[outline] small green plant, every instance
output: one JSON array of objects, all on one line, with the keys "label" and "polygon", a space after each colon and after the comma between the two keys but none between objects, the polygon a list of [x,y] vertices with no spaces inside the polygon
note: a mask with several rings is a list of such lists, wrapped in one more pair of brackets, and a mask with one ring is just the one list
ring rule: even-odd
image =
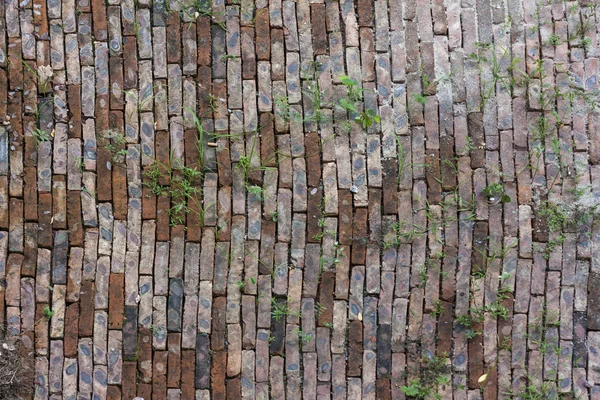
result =
[{"label": "small green plant", "polygon": [[316,318],[320,318],[321,316],[327,309],[324,305],[318,302],[315,305],[315,312]]},{"label": "small green plant", "polygon": [[256,197],[257,199],[261,201],[265,199],[265,194],[264,189],[260,186],[256,185],[252,185],[246,184],[246,189],[248,193],[249,194]]},{"label": "small green plant", "polygon": [[373,110],[369,109],[365,109],[367,110],[361,112],[356,119],[356,120],[360,122],[364,130],[370,127],[375,123],[380,123],[380,116],[376,114]]},{"label": "small green plant", "polygon": [[274,94],[274,100],[276,108],[277,109],[279,110],[279,114],[282,118],[284,121],[288,122],[291,120],[292,116],[288,97],[276,94],[275,96]]},{"label": "small green plant", "polygon": [[554,33],[548,37],[548,43],[551,45],[556,46],[560,45],[561,41],[561,37]]},{"label": "small green plant", "polygon": [[450,383],[446,375],[449,371],[448,358],[440,356],[435,356],[433,357],[425,357],[421,362],[421,370],[415,372],[418,372],[418,378],[410,380],[409,385],[401,386],[401,391],[407,395],[407,396],[422,400],[432,398],[436,399],[441,399],[441,396],[434,391],[438,385],[445,385]]},{"label": "small green plant", "polygon": [[[171,196],[171,207],[168,211],[170,222],[172,226],[183,224],[184,220],[186,214],[192,213],[197,216],[201,225],[203,224],[205,211],[214,204],[207,205],[203,208],[198,197],[201,191],[200,184],[203,175],[201,171],[195,168],[182,166],[180,160],[175,161],[171,158],[169,164],[165,165],[157,161],[147,167],[145,174],[147,178],[143,183],[157,196]],[[162,184],[163,180],[169,183]]]},{"label": "small green plant", "polygon": [[218,109],[218,99],[211,93],[209,93],[208,96],[208,100],[209,106],[213,112],[214,113],[216,113]]},{"label": "small green plant", "polygon": [[38,143],[43,142],[47,142],[51,140],[51,135],[42,129],[36,128],[33,132],[32,130],[32,135],[36,140]]},{"label": "small green plant", "polygon": [[483,192],[487,197],[489,202],[493,204],[504,203],[511,203],[511,198],[504,191],[504,187],[499,183],[494,183],[489,185],[484,188]]},{"label": "small green plant", "polygon": [[413,94],[411,101],[412,102],[424,105],[427,101],[427,97],[422,94]]},{"label": "small green plant", "polygon": [[341,75],[339,78],[341,83],[345,85],[348,90],[348,97],[351,101],[356,102],[361,101],[363,96],[363,92],[365,92],[365,89],[361,88],[359,82],[345,75]]},{"label": "small green plant", "polygon": [[48,320],[50,319],[54,316],[55,312],[51,310],[47,305],[43,310],[44,315]]},{"label": "small green plant", "polygon": [[104,132],[104,137],[110,141],[104,146],[109,152],[111,157],[111,161],[114,163],[120,160],[124,156],[126,156],[128,152],[126,147],[127,143],[125,136],[120,132],[112,130],[108,130]]},{"label": "small green plant", "polygon": [[307,333],[302,331],[298,328],[296,328],[292,331],[296,334],[297,334],[300,341],[305,344],[313,340],[313,334],[309,332]]},{"label": "small green plant", "polygon": [[432,387],[427,386],[423,385],[419,379],[415,379],[410,381],[409,385],[401,386],[401,391],[405,394],[410,397],[414,397],[416,399],[424,399],[432,393]]},{"label": "small green plant", "polygon": [[376,114],[372,109],[368,109],[361,111],[352,103],[345,99],[340,99],[339,104],[341,107],[355,115],[354,120],[360,123],[364,130],[376,123],[380,123],[380,116]]},{"label": "small green plant", "polygon": [[257,139],[254,135],[252,139],[252,144],[249,151],[244,154],[240,156],[239,160],[235,168],[241,171],[247,188],[250,186],[248,182],[250,174],[257,171],[264,171],[273,170],[276,168],[272,167],[263,165],[262,161],[257,165],[253,165],[253,159],[258,157],[260,161],[260,159],[256,149],[256,145]]},{"label": "small green plant", "polygon": [[162,84],[158,84],[153,86],[148,86],[139,93],[133,89],[129,90],[118,89],[128,97],[132,99],[135,103],[136,108],[135,110],[131,110],[127,116],[130,120],[132,118],[135,111],[140,112],[150,106],[154,100],[158,95],[154,95],[154,89],[156,88],[160,89],[164,86]]},{"label": "small green plant", "polygon": [[[209,17],[212,23],[218,26],[225,31],[227,31],[226,24],[222,21],[217,21],[218,17],[224,17],[224,12],[214,13],[212,9],[212,2],[208,0],[188,0],[184,2],[176,0],[175,4],[178,4],[181,10],[181,17],[187,17],[191,21],[193,21],[200,17]],[[165,2],[167,5],[169,2]]]},{"label": "small green plant", "polygon": [[517,67],[520,62],[520,58],[513,58],[510,52],[510,48],[499,48],[498,52],[495,45],[484,43],[476,43],[478,52],[469,54],[470,59],[476,62],[479,68],[481,73],[485,64],[490,69],[491,75],[491,79],[482,81],[481,102],[479,111],[484,110],[488,102],[494,95],[498,84],[510,93],[515,85],[515,81],[512,73],[517,72]]},{"label": "small green plant", "polygon": [[441,300],[438,299],[435,304],[435,307],[433,311],[431,312],[432,316],[436,317],[440,315],[444,312],[444,308],[442,303]]},{"label": "small green plant", "polygon": [[314,121],[318,123],[325,121],[327,117],[323,110],[323,96],[320,87],[319,82],[316,76],[316,71],[317,65],[315,65],[313,75],[311,81],[307,82],[306,89],[303,90],[304,95],[308,98],[308,100],[311,105],[311,115],[307,115],[305,121],[309,122]]},{"label": "small green plant", "polygon": [[278,323],[281,319],[290,315],[300,316],[300,311],[294,313],[289,310],[288,306],[286,301],[281,303],[274,298],[271,298],[271,315],[273,319]]}]

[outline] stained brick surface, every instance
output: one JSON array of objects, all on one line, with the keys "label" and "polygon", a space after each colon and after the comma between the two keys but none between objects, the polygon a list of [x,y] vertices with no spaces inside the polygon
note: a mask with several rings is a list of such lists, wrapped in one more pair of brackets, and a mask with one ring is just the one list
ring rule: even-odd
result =
[{"label": "stained brick surface", "polygon": [[599,63],[600,5],[598,1],[520,0],[230,0],[226,1],[126,0],[9,0],[0,5],[0,319],[0,335],[21,337],[34,372],[25,376],[23,399],[82,399],[340,399],[441,398],[445,399],[600,398],[600,204]]}]

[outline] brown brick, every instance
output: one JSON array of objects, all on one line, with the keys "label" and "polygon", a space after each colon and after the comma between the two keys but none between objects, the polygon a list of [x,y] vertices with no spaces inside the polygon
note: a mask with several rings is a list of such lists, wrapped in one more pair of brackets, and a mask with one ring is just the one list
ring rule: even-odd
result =
[{"label": "brown brick", "polygon": [[168,346],[168,363],[167,386],[170,388],[179,388],[181,381],[181,333],[170,333],[167,340]]},{"label": "brown brick", "polygon": [[122,329],[123,325],[124,303],[124,283],[125,279],[123,274],[110,274],[109,282],[109,317],[108,319],[109,329]]},{"label": "brown brick", "polygon": [[256,38],[256,56],[259,61],[269,61],[271,56],[271,49],[269,12],[270,11],[266,8],[256,10],[255,16]]},{"label": "brown brick", "polygon": [[94,30],[93,33],[95,40],[102,41],[107,41],[107,19],[105,3],[103,0],[91,0],[92,5],[93,25]]},{"label": "brown brick", "polygon": [[64,349],[64,357],[76,357],[78,351],[79,319],[78,321],[80,308],[79,307],[79,303],[74,303],[66,307],[65,318]]},{"label": "brown brick", "polygon": [[167,24],[167,63],[179,63],[181,60],[181,35],[180,18],[179,13],[170,13]]},{"label": "brown brick", "polygon": [[212,361],[211,374],[211,385],[213,397],[214,400],[220,399],[224,400],[226,397],[226,389],[225,385],[226,369],[227,353],[224,351],[218,351],[213,353]]},{"label": "brown brick", "polygon": [[24,203],[24,216],[25,220],[30,221],[37,221],[38,217],[37,202],[37,171],[35,167],[24,167],[23,177],[24,189],[23,195],[26,200]]},{"label": "brown brick", "polygon": [[152,399],[162,400],[166,400],[167,388],[167,363],[168,351],[154,351],[152,385]]},{"label": "brown brick", "polygon": [[242,79],[254,79],[256,74],[256,55],[254,45],[254,28],[250,27],[242,27],[240,34],[241,38],[242,60]]},{"label": "brown brick", "polygon": [[136,366],[135,362],[128,361],[124,361],[122,367],[123,372],[122,383],[122,399],[133,399],[136,395],[137,377]]},{"label": "brown brick", "polygon": [[67,85],[68,90],[67,99],[68,99],[70,115],[69,126],[69,138],[82,138],[81,117],[81,85],[77,84],[78,85]]},{"label": "brown brick", "polygon": [[94,309],[94,283],[89,281],[83,281],[81,288],[80,303],[79,326],[79,333],[80,337],[91,337],[93,333]]},{"label": "brown brick", "polygon": [[211,24],[210,17],[206,16],[202,16],[196,20],[197,36],[198,55],[197,59],[199,64],[197,65],[206,66],[210,65],[211,55],[211,30],[210,32]]},{"label": "brown brick", "polygon": [[366,255],[367,233],[367,226],[368,210],[365,208],[357,208],[354,214],[352,232],[352,255],[351,260],[352,264],[364,264]]},{"label": "brown brick", "polygon": [[81,217],[81,192],[77,191],[67,191],[67,221],[68,225],[70,246],[77,247],[83,246],[83,225]]},{"label": "brown brick", "polygon": [[348,338],[348,369],[347,376],[362,376],[362,362],[363,358],[362,339],[363,341],[362,332],[362,323],[356,320],[349,324]]},{"label": "brown brick", "polygon": [[325,4],[311,4],[311,27],[313,46],[314,55],[321,55],[326,54],[328,45],[327,37]]}]

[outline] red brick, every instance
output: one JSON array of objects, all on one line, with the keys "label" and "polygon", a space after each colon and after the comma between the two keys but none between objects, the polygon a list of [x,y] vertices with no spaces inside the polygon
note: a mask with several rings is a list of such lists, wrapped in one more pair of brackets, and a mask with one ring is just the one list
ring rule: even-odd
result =
[{"label": "red brick", "polygon": [[226,369],[227,353],[224,351],[218,351],[213,353],[212,359],[211,374],[211,384],[213,399],[216,400],[220,399],[223,400],[226,398],[226,389],[225,385]]},{"label": "red brick", "polygon": [[202,16],[196,20],[198,54],[197,58],[198,62],[198,65],[206,66],[210,65],[211,57],[211,24],[210,17],[206,16]]},{"label": "red brick", "polygon": [[167,383],[167,387],[172,388],[176,388],[180,387],[181,379],[181,333],[170,333],[168,336],[168,366]]},{"label": "red brick", "polygon": [[254,28],[250,27],[242,27],[240,34],[241,39],[242,59],[242,75],[243,79],[254,79],[256,72],[256,59],[254,45]]},{"label": "red brick", "polygon": [[64,345],[64,357],[76,357],[78,350],[79,320],[78,322],[79,314],[79,303],[74,303],[66,307],[65,318],[65,330],[63,343]]},{"label": "red brick", "polygon": [[94,283],[89,281],[82,281],[80,303],[79,326],[79,333],[80,337],[91,337],[93,333],[94,317]]},{"label": "red brick", "polygon": [[123,375],[122,380],[122,399],[132,399],[136,397],[137,375],[136,364],[135,362],[125,361],[122,365],[122,371]]},{"label": "red brick", "polygon": [[155,351],[154,354],[154,361],[153,363],[154,367],[152,379],[152,399],[161,400],[166,400],[167,388],[166,380],[167,368],[167,361],[168,351]]},{"label": "red brick", "polygon": [[123,64],[124,68],[123,89],[127,90],[132,89],[137,89],[138,85],[138,74],[137,53],[137,49],[136,38],[133,36],[123,37]]},{"label": "red brick", "polygon": [[122,329],[123,325],[124,303],[124,283],[125,279],[123,274],[110,274],[109,282],[109,312],[108,321],[109,329]]},{"label": "red brick", "polygon": [[339,221],[338,231],[339,243],[345,245],[351,245],[353,240],[352,225],[353,219],[352,194],[346,190],[338,190],[338,199]]},{"label": "red brick", "polygon": [[24,216],[25,220],[30,221],[37,221],[38,217],[37,202],[37,171],[35,167],[25,167],[23,175],[24,191],[23,195],[26,200],[24,204]]},{"label": "red brick", "polygon": [[39,196],[38,212],[38,216],[39,224],[40,228],[38,236],[38,243],[39,247],[50,248],[52,247],[52,229],[51,225],[52,211],[52,193],[40,193]]},{"label": "red brick", "polygon": [[83,246],[83,227],[81,209],[81,192],[77,191],[67,191],[67,221],[68,225],[70,246],[77,247]]},{"label": "red brick", "polygon": [[107,41],[107,20],[106,9],[104,0],[91,0],[92,5],[93,25],[94,30],[93,31],[94,39],[98,41]]},{"label": "red brick", "polygon": [[193,398],[195,391],[195,351],[191,350],[183,350],[181,360],[181,371],[182,369],[181,378],[181,398],[184,399]]},{"label": "red brick", "polygon": [[77,85],[72,84],[67,86],[68,90],[67,99],[68,99],[70,116],[69,125],[69,138],[82,138],[81,117],[81,85],[77,84]]},{"label": "red brick", "polygon": [[227,382],[227,399],[230,400],[234,400],[241,399],[241,380],[239,376],[238,377],[231,379]]},{"label": "red brick", "polygon": [[[326,17],[325,4],[311,4],[311,27],[314,55],[323,55],[327,53],[328,45],[326,26]],[[370,1],[368,0],[369,4],[370,6]]]},{"label": "red brick", "polygon": [[368,210],[365,208],[357,208],[354,213],[352,233],[352,241],[351,262],[356,265],[365,263],[367,235],[367,226]]},{"label": "red brick", "polygon": [[124,94],[122,91],[112,90],[116,87],[123,89],[123,58],[111,57],[109,63],[110,73],[109,71],[110,83],[110,108],[114,110],[124,110]]},{"label": "red brick", "polygon": [[270,61],[271,54],[270,51],[271,47],[270,34],[270,30],[269,11],[267,8],[257,9],[255,15],[256,39],[256,56],[259,61]]},{"label": "red brick", "polygon": [[121,400],[121,390],[119,386],[111,385],[110,384],[107,388],[107,400]]}]

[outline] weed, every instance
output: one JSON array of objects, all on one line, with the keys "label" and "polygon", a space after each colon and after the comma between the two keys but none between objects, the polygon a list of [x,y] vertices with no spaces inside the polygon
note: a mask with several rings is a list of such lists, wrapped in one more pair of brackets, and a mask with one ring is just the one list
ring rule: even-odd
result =
[{"label": "weed", "polygon": [[43,142],[47,142],[51,140],[51,135],[42,129],[36,128],[33,132],[32,130],[32,135],[36,140],[38,143]]},{"label": "weed", "polygon": [[483,191],[484,195],[487,197],[489,202],[493,204],[504,203],[510,203],[511,199],[504,191],[504,187],[499,183],[494,183],[485,187]]},{"label": "weed", "polygon": [[47,305],[43,310],[44,315],[48,320],[50,319],[54,316],[55,312],[51,310]]},{"label": "weed", "polygon": [[324,305],[318,302],[315,305],[315,314],[317,319],[321,317],[321,316],[327,309]]},{"label": "weed", "polygon": [[259,158],[256,148],[257,137],[253,136],[252,144],[249,151],[244,154],[240,156],[238,163],[236,164],[236,168],[242,172],[245,183],[248,184],[249,175],[254,172],[261,171],[273,170],[276,168],[272,167],[266,166],[261,163],[258,165],[254,165],[253,160],[255,158]]},{"label": "weed", "polygon": [[271,300],[271,315],[273,319],[277,322],[279,322],[281,318],[286,317],[290,315],[300,316],[300,312],[292,313],[288,307],[287,302],[280,302],[273,298]]},{"label": "weed", "polygon": [[438,299],[435,304],[435,308],[434,309],[431,313],[432,316],[436,317],[440,315],[444,312],[444,308],[442,303],[441,300]]},{"label": "weed", "polygon": [[200,17],[210,17],[212,23],[218,26],[225,31],[227,31],[226,24],[222,21],[217,21],[216,18],[224,16],[224,12],[218,13],[214,13],[212,9],[212,3],[208,0],[189,0],[184,3],[181,1],[176,0],[176,3],[180,6],[182,14],[181,15],[182,19],[185,15],[189,20],[193,21]]},{"label": "weed", "polygon": [[553,46],[557,46],[563,42],[560,40],[560,36],[558,36],[555,32],[548,37],[548,44],[550,44]]},{"label": "weed", "polygon": [[521,59],[511,57],[510,52],[510,48],[500,48],[498,53],[495,45],[477,43],[478,48],[476,53],[471,53],[469,57],[477,63],[480,71],[483,72],[483,66],[487,65],[491,73],[491,80],[487,81],[482,81],[481,101],[480,110],[484,110],[488,101],[491,99],[495,92],[497,85],[501,84],[510,94],[515,84],[512,75]]},{"label": "weed", "polygon": [[126,148],[127,142],[125,136],[121,133],[117,131],[112,130],[108,130],[104,132],[104,137],[110,141],[104,146],[109,152],[111,156],[111,160],[114,164],[122,158],[122,157],[126,156],[128,152]]},{"label": "weed", "polygon": [[292,116],[290,108],[289,100],[286,96],[282,96],[282,95],[278,94],[274,95],[274,100],[276,108],[276,110],[278,109],[279,110],[279,114],[282,118],[284,121],[288,122],[290,121]]},{"label": "weed", "polygon": [[370,127],[375,123],[380,123],[380,116],[375,114],[373,110],[369,109],[361,111],[352,103],[351,103],[346,99],[340,99],[339,104],[342,108],[351,113],[355,115],[354,120],[360,123],[364,130]]},{"label": "weed", "polygon": [[341,83],[345,85],[348,90],[348,97],[351,101],[356,102],[361,101],[363,96],[363,92],[365,92],[365,89],[361,88],[359,82],[345,75],[341,75],[339,78]]},{"label": "weed", "polygon": [[309,333],[304,332],[299,329],[300,328],[295,328],[293,331],[293,333],[297,334],[300,341],[304,344],[305,344],[313,340],[313,334],[309,332]]},{"label": "weed", "polygon": [[436,386],[448,384],[449,382],[445,374],[449,372],[448,361],[447,357],[436,356],[431,358],[427,357],[421,361],[421,369],[417,378],[410,381],[408,385],[401,386],[401,391],[407,395],[416,399],[424,399],[432,397],[437,400],[442,398],[439,394],[435,392]]},{"label": "weed", "polygon": [[[204,214],[213,204],[206,205],[206,208],[202,208],[198,197],[201,191],[200,184],[202,177],[202,172],[195,168],[181,166],[177,160],[175,163],[171,158],[168,166],[156,161],[147,168],[145,172],[147,179],[144,183],[156,196],[170,196],[172,205],[168,212],[172,226],[184,223],[184,218],[186,214],[193,213],[198,217],[201,225],[203,224]],[[160,184],[163,179],[169,183],[164,184]]]},{"label": "weed", "polygon": [[326,115],[322,109],[323,103],[323,96],[319,84],[317,77],[313,77],[313,80],[306,85],[306,89],[303,90],[304,95],[307,97],[311,105],[311,111],[309,115],[307,112],[307,116],[305,119],[306,122],[314,121],[320,123],[327,119]]},{"label": "weed", "polygon": [[[163,87],[162,83],[154,86],[148,86],[139,93],[135,89],[125,90],[121,90],[126,96],[131,98],[135,104],[137,112],[141,112],[149,106],[154,100],[158,95],[154,95],[154,89]],[[133,109],[127,117],[130,119],[133,117]]]}]

